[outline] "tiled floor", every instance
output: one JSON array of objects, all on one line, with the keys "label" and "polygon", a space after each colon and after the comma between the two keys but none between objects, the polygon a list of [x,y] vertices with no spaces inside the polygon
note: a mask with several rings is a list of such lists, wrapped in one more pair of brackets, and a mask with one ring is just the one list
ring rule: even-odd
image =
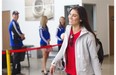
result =
[{"label": "tiled floor", "polygon": [[[25,75],[43,75],[41,72],[41,59],[30,58],[30,66],[31,64],[30,68],[28,68],[28,64],[26,58],[25,61],[21,63],[22,65],[22,73]],[[113,56],[109,57],[107,57],[109,56],[105,57],[102,67],[102,75],[114,75],[114,57]],[[54,75],[65,75],[65,72],[57,70],[56,70]],[[51,61],[52,61],[53,57],[50,57],[48,60],[47,64],[47,68],[49,69]],[[3,69],[2,74],[3,75],[8,75],[6,73],[6,69]]]}]

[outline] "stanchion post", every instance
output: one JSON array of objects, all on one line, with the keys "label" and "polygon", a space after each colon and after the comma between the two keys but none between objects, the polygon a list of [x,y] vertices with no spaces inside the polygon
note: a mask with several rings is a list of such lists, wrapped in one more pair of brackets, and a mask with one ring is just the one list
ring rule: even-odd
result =
[{"label": "stanchion post", "polygon": [[10,62],[10,54],[9,50],[6,50],[6,55],[7,67],[7,75],[11,75],[11,71]]}]

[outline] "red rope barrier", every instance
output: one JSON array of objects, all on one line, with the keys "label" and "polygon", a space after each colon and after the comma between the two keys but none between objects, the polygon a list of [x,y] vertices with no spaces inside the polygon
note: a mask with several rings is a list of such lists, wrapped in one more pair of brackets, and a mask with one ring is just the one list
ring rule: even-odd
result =
[{"label": "red rope barrier", "polygon": [[[20,53],[18,52],[24,52],[34,50],[39,50],[43,48],[50,48],[56,46],[60,46],[62,44],[57,44],[55,45],[51,45],[38,47],[32,48],[25,48],[12,50],[9,50],[11,54],[12,53],[18,53],[16,52]],[[6,54],[6,52],[4,51],[2,51],[2,54]]]}]

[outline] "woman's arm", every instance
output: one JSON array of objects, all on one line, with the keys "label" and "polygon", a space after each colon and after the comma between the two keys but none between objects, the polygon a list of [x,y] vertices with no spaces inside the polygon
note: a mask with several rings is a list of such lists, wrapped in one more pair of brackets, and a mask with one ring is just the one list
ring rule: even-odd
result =
[{"label": "woman's arm", "polygon": [[66,48],[68,43],[68,38],[71,27],[72,26],[67,25],[66,30],[64,34],[64,36],[65,36],[61,47],[60,50],[53,60],[51,64],[50,70],[50,74],[53,75],[54,71],[55,71],[55,67],[58,61],[62,58],[65,53]]},{"label": "woman's arm", "polygon": [[59,52],[57,54],[53,60],[51,64],[52,65],[56,66],[58,60],[59,61],[63,56],[63,54],[66,48],[66,43],[67,39],[66,36],[63,42]]},{"label": "woman's arm", "polygon": [[70,33],[71,26],[69,25],[67,25],[66,30],[64,34],[64,39],[61,47],[60,50],[53,60],[51,64],[52,65],[56,66],[58,60],[59,61],[63,56],[63,55],[65,52],[68,42],[68,37]]},{"label": "woman's arm", "polygon": [[[50,75],[54,75],[53,74],[55,71],[55,67],[58,61],[62,59],[60,58],[62,58],[64,53],[65,53],[66,45],[66,39],[64,39],[63,43],[60,49],[60,50],[53,60],[51,64],[50,71]],[[65,36],[65,38],[66,38],[66,37]]]},{"label": "woman's arm", "polygon": [[92,35],[91,34],[88,40],[88,44],[89,52],[91,60],[92,65],[95,75],[101,75],[101,68],[98,58],[97,54],[97,50],[95,49],[97,49],[94,36]]},{"label": "woman's arm", "polygon": [[43,35],[42,29],[39,29],[40,37],[40,38],[44,40],[44,43],[45,41],[48,45],[48,39],[47,41]]},{"label": "woman's arm", "polygon": [[57,28],[56,37],[57,39],[62,41],[61,36],[60,38],[59,30],[60,32],[59,28]]}]

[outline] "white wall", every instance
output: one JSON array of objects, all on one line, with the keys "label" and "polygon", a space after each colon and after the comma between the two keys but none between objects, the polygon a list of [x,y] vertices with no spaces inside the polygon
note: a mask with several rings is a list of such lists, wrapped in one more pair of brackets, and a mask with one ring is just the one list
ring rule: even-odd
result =
[{"label": "white wall", "polygon": [[[22,31],[25,35],[26,37],[26,41],[25,39],[24,44],[29,44],[37,46],[39,46],[39,39],[40,41],[39,34],[39,30],[38,32],[39,26],[39,21],[25,21],[25,0],[2,0],[2,9],[3,11],[8,10],[10,10],[12,14],[13,9],[14,10],[18,10],[20,14],[18,15],[20,16],[18,21],[20,25]],[[82,5],[82,4],[81,0],[54,0],[54,11],[55,9],[54,15],[54,19],[49,21],[48,20],[48,25],[51,36],[51,44],[56,44],[56,36],[55,38],[56,29],[59,23],[59,18],[60,16],[64,16],[64,6],[67,5],[71,5],[78,4]],[[37,51],[33,52],[33,56],[36,57],[36,52]]]},{"label": "white wall", "polygon": [[97,24],[96,28],[97,32],[95,33],[97,33],[97,37],[102,41],[105,55],[108,54],[109,54],[109,49],[110,51],[109,46],[109,7],[108,9],[109,5],[114,6],[114,0],[82,0],[82,3],[86,4],[84,3],[91,4],[95,4],[96,6],[96,26]]},{"label": "white wall", "polygon": [[[104,50],[105,50],[105,54],[109,54],[109,18],[108,14],[109,16],[108,6],[110,5],[114,5],[114,0],[81,0],[83,1],[79,0],[54,0],[55,6],[54,20],[52,20],[48,21],[48,26],[50,31],[51,37],[51,44],[56,44],[56,40],[55,36],[57,25],[58,27],[59,18],[60,16],[64,16],[64,6],[67,5],[71,5],[78,4],[82,5],[82,3],[93,4],[97,5],[96,6],[96,25],[97,35],[100,39],[102,41]],[[20,16],[19,20],[18,20],[22,31],[25,33],[26,39],[24,42],[24,44],[31,44],[37,46],[39,46],[39,34],[38,29],[39,25],[39,21],[25,21],[25,1],[23,0],[2,0],[2,9],[3,11],[8,10],[10,10],[12,12],[14,10],[18,10],[20,12]]]}]

